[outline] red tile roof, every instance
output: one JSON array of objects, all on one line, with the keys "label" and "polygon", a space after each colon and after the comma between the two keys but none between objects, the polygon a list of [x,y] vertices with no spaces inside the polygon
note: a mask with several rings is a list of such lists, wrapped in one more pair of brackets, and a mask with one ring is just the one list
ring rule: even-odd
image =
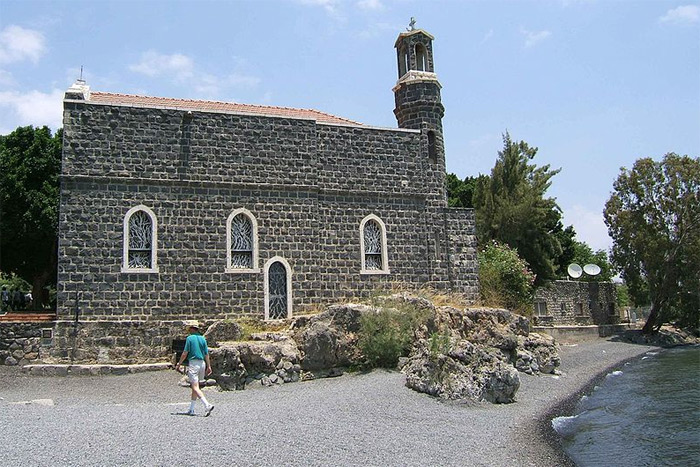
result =
[{"label": "red tile roof", "polygon": [[258,115],[272,116],[302,119],[311,119],[321,123],[352,125],[362,125],[361,123],[315,110],[244,104],[225,102],[155,97],[91,91],[89,102],[104,104],[144,107],[170,108],[197,111],[211,111]]}]

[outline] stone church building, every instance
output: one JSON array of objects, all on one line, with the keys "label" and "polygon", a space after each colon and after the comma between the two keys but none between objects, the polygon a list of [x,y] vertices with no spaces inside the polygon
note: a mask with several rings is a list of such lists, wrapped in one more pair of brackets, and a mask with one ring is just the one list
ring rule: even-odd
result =
[{"label": "stone church building", "polygon": [[325,305],[372,294],[395,283],[454,290],[475,299],[478,294],[475,227],[472,210],[447,208],[442,120],[444,112],[433,57],[433,36],[420,28],[401,33],[396,41],[398,80],[393,88],[398,128],[378,128],[313,110],[119,94],[90,90],[85,81],[78,81],[66,92],[64,102],[64,138],[60,203],[56,349],[80,348],[83,353],[75,358],[92,358],[108,347],[138,345],[162,349],[185,318],[207,322],[242,317],[277,320],[322,309]]}]

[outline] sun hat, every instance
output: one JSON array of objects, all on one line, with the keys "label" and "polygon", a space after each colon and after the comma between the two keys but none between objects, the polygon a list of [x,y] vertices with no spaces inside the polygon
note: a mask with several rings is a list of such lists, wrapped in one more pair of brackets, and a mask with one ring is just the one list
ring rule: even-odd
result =
[{"label": "sun hat", "polygon": [[200,327],[201,327],[199,322],[195,320],[187,320],[189,321],[185,321],[185,323],[186,327],[191,328],[198,329],[199,331]]}]

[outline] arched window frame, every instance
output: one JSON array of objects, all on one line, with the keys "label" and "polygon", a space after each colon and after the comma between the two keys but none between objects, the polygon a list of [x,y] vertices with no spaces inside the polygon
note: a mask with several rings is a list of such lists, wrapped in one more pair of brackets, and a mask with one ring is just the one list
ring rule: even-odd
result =
[{"label": "arched window frame", "polygon": [[410,69],[408,52],[405,46],[400,48],[398,56],[399,56],[399,78],[403,77]]},{"label": "arched window frame", "polygon": [[416,70],[428,72],[427,50],[424,45],[419,43],[415,45],[415,50]]},{"label": "arched window frame", "polygon": [[[123,255],[121,272],[126,273],[158,273],[159,269],[157,263],[158,237],[158,232],[157,217],[151,209],[144,205],[138,205],[128,210],[123,220]],[[135,268],[129,267],[129,249],[130,231],[129,227],[132,216],[138,212],[144,212],[149,218],[151,222],[151,268]]]},{"label": "arched window frame", "polygon": [[292,269],[287,260],[280,256],[275,256],[267,261],[264,266],[264,306],[265,304],[264,317],[265,321],[279,321],[276,319],[270,319],[269,300],[269,269],[274,263],[279,262],[285,267],[286,271],[287,305],[287,315],[285,319],[288,319],[292,317],[292,305],[293,301],[292,292]]},{"label": "arched window frame", "polygon": [[[225,272],[230,273],[259,273],[260,269],[258,266],[259,262],[258,253],[258,227],[256,218],[251,212],[244,208],[238,208],[231,212],[227,219],[226,226],[226,265]],[[232,240],[231,236],[232,232],[232,223],[234,218],[239,215],[245,215],[251,223],[252,229],[252,268],[234,268],[232,262]]]},{"label": "arched window frame", "polygon": [[[383,221],[377,216],[373,214],[370,214],[361,221],[359,230],[360,238],[361,268],[361,274],[389,274],[387,247],[386,227]],[[381,234],[381,269],[367,269],[366,266],[365,241],[365,226],[369,221],[374,221],[379,226]]]}]

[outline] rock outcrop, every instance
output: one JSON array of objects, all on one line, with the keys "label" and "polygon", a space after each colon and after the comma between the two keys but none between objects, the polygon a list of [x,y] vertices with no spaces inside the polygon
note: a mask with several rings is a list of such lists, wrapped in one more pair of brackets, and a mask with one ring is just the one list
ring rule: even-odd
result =
[{"label": "rock outcrop", "polygon": [[372,308],[366,305],[348,304],[330,306],[323,312],[317,315],[301,317],[296,319],[291,326],[292,336],[298,347],[301,357],[301,366],[302,370],[314,372],[321,372],[344,367],[348,367],[359,362],[361,357],[357,344],[357,335],[361,327],[361,315],[373,312]]},{"label": "rock outcrop", "polygon": [[345,368],[362,365],[364,357],[358,344],[363,316],[380,312],[381,307],[399,312],[406,306],[422,318],[411,336],[413,344],[409,355],[401,359],[400,367],[406,375],[406,386],[442,399],[456,401],[487,401],[495,403],[513,402],[520,385],[519,371],[531,374],[554,372],[560,361],[553,337],[529,333],[529,320],[503,309],[477,308],[436,307],[428,300],[403,293],[378,299],[375,306],[351,304],[329,306],[322,314],[295,317],[286,331],[254,334],[249,341],[232,341],[231,336],[241,330],[231,323],[211,328],[206,332],[219,347],[212,344],[212,362],[216,380],[223,389],[243,389],[245,385],[258,381],[265,386],[341,374]]}]

